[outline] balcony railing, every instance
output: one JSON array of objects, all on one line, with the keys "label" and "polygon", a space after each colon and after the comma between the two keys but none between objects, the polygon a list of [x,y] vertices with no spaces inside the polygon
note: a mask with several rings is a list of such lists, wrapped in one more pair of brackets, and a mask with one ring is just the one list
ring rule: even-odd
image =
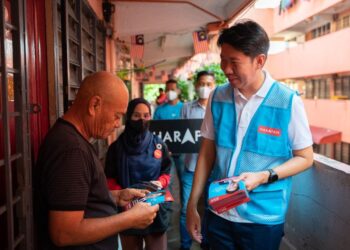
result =
[{"label": "balcony railing", "polygon": [[328,158],[321,155],[315,154],[315,158],[314,167],[294,177],[293,178],[293,187],[285,229],[285,235],[280,249],[286,250],[305,249],[313,249],[322,250],[337,249],[341,250],[349,249],[350,243],[350,238],[348,234],[350,230],[350,165],[344,164]]}]

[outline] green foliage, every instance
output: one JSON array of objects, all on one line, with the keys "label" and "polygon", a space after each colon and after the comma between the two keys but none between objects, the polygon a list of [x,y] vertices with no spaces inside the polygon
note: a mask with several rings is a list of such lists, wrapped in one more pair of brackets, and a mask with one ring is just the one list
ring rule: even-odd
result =
[{"label": "green foliage", "polygon": [[184,80],[178,79],[178,83],[179,87],[181,90],[181,97],[182,101],[187,101],[195,99],[197,97],[195,92],[194,91],[194,84],[195,78],[198,72],[203,71],[210,71],[214,73],[216,81],[217,86],[221,85],[227,82],[227,79],[225,75],[221,69],[220,64],[218,64],[212,63],[214,64],[207,65],[197,69],[191,78],[187,80]]},{"label": "green foliage", "polygon": [[146,71],[144,67],[137,67],[139,68],[129,69],[122,69],[118,71],[117,72],[117,76],[123,80],[127,80],[130,79],[130,75],[132,72],[137,73],[145,73],[145,71]]},{"label": "green foliage", "polygon": [[125,70],[121,70],[117,72],[117,75],[120,79],[125,80],[128,78],[130,71],[126,69]]},{"label": "green foliage", "polygon": [[165,84],[145,84],[144,86],[143,95],[144,93],[144,98],[150,102],[150,103],[155,102],[156,99],[159,94],[159,88],[161,88],[165,89]]},{"label": "green foliage", "polygon": [[198,72],[203,71],[210,71],[214,73],[216,81],[217,86],[219,86],[227,82],[227,79],[224,73],[221,69],[220,64],[216,63],[217,64],[213,63],[214,64],[207,65],[201,68],[197,69],[194,75],[194,77],[196,76]]},{"label": "green foliage", "polygon": [[177,80],[178,82],[178,86],[181,91],[181,100],[183,101],[187,101],[191,99],[189,95],[189,84],[190,84],[192,83],[184,80],[179,79]]},{"label": "green foliage", "polygon": [[[191,79],[185,80],[177,79],[178,83],[178,86],[181,91],[181,100],[184,101],[188,101],[193,100],[196,96],[194,92],[194,79],[198,72],[204,70],[213,72],[215,76],[216,82],[218,86],[223,84],[227,82],[227,79],[220,67],[220,64],[211,64],[202,67],[196,70],[196,71]],[[150,102],[154,102],[159,93],[158,89],[161,87],[165,90],[165,84],[147,84],[145,85],[144,86],[144,98],[148,100]]]}]

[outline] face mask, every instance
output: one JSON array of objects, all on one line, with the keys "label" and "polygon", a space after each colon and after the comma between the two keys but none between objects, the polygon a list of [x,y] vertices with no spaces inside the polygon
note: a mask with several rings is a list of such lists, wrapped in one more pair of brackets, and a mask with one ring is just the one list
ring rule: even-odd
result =
[{"label": "face mask", "polygon": [[200,99],[208,99],[210,94],[212,90],[210,87],[206,86],[201,86],[203,87],[199,87],[198,91],[198,95]]},{"label": "face mask", "polygon": [[137,120],[129,120],[128,123],[129,127],[137,134],[139,134],[143,133],[149,129],[149,124],[151,123],[147,120],[141,119]]},{"label": "face mask", "polygon": [[173,101],[173,100],[177,99],[178,95],[176,91],[170,90],[167,92],[167,97],[169,101]]}]

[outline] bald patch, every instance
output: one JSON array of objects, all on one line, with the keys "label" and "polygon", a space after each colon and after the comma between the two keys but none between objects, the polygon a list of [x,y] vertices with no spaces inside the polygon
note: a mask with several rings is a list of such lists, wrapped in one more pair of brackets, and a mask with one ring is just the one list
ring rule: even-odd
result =
[{"label": "bald patch", "polygon": [[124,83],[121,79],[114,75],[110,73],[105,71],[100,71],[102,72],[97,72],[90,75],[85,78],[82,83],[79,89],[75,102],[83,102],[88,101],[91,97],[95,96],[99,96],[103,100],[122,107],[127,106],[128,100],[128,91]]}]

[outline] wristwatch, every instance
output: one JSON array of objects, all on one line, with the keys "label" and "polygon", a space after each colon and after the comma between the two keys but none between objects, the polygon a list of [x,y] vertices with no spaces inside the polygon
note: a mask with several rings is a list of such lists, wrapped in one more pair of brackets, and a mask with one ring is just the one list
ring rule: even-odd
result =
[{"label": "wristwatch", "polygon": [[276,172],[272,169],[267,169],[267,170],[269,173],[268,182],[266,183],[272,183],[278,180],[279,177],[278,176]]}]

